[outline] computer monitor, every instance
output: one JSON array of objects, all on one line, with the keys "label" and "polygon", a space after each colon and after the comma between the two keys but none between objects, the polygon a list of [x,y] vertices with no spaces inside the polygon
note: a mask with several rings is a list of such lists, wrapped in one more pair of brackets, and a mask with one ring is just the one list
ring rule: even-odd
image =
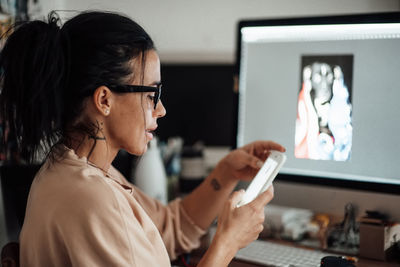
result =
[{"label": "computer monitor", "polygon": [[236,145],[240,146],[254,140],[265,139],[277,141],[286,147],[287,160],[275,183],[275,198],[277,203],[312,209],[321,212],[343,213],[345,204],[350,202],[359,208],[359,216],[366,210],[379,210],[390,215],[396,220],[400,220],[400,139],[400,13],[372,14],[240,21],[238,25],[237,67],[239,84]]}]

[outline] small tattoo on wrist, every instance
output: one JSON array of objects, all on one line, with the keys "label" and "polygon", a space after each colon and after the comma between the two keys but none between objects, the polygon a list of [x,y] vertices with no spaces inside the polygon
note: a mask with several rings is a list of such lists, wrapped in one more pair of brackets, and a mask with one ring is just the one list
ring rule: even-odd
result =
[{"label": "small tattoo on wrist", "polygon": [[217,191],[221,189],[221,185],[220,184],[216,178],[214,178],[211,180],[211,184],[214,190]]}]

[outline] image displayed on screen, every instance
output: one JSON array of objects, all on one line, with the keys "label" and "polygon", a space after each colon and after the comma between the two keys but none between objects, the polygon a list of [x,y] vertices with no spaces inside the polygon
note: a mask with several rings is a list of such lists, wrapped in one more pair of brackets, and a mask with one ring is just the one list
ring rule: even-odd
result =
[{"label": "image displayed on screen", "polygon": [[353,61],[353,55],[302,55],[300,72],[301,78],[301,84],[297,104],[297,114],[295,132],[295,157],[305,159],[343,161],[347,161],[351,159],[352,137],[353,128],[352,117],[352,110],[353,108],[351,99],[352,93]]}]

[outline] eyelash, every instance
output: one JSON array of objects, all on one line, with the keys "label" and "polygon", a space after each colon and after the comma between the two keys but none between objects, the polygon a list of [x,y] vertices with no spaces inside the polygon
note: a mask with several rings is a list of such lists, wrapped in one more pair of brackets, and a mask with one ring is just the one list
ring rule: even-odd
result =
[{"label": "eyelash", "polygon": [[148,98],[152,101],[154,101],[155,96],[151,95],[148,95]]}]

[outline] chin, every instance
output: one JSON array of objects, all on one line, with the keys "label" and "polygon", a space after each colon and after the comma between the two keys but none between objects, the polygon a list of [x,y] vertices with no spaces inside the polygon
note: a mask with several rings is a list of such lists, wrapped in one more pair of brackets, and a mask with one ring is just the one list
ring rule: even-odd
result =
[{"label": "chin", "polygon": [[142,155],[146,152],[147,152],[148,147],[147,144],[146,144],[142,150],[141,155]]},{"label": "chin", "polygon": [[150,141],[146,136],[142,136],[138,137],[140,135],[132,135],[130,141],[123,143],[126,145],[122,148],[124,149],[129,153],[133,155],[140,156],[144,154],[148,149],[148,145]]},{"label": "chin", "polygon": [[147,141],[146,144],[142,145],[133,146],[125,148],[124,148],[128,153],[136,156],[140,156],[144,154],[147,150],[148,148],[147,144],[149,143]]}]

